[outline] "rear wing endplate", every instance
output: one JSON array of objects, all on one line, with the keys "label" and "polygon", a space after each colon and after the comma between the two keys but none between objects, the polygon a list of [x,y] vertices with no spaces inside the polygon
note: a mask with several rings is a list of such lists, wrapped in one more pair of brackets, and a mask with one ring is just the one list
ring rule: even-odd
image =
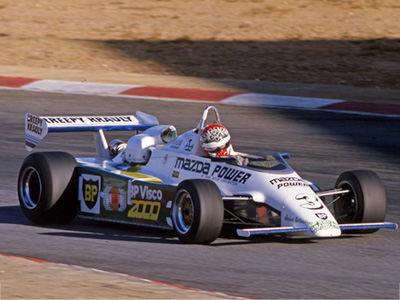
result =
[{"label": "rear wing endplate", "polygon": [[159,125],[158,119],[154,116],[138,111],[134,115],[120,116],[76,116],[70,117],[66,116],[60,117],[41,117],[28,113],[25,116],[25,146],[28,151],[32,151],[49,132],[68,132],[91,131],[132,130],[144,130],[151,127]]}]

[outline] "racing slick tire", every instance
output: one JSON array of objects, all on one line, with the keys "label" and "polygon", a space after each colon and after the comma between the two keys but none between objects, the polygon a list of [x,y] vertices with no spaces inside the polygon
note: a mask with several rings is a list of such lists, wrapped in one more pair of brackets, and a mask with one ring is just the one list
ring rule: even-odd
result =
[{"label": "racing slick tire", "polygon": [[[335,188],[340,189],[350,190],[350,192],[339,196],[338,200],[333,203],[333,207],[334,215],[339,224],[350,223],[384,222],[386,212],[386,194],[382,182],[375,172],[367,170],[356,170],[342,173],[336,181]],[[356,230],[348,231],[348,233],[371,233],[376,231],[379,229],[362,229],[360,230]]]},{"label": "racing slick tire", "polygon": [[18,192],[20,205],[25,216],[34,223],[39,224],[64,224],[69,222],[77,216],[78,204],[78,196],[77,185],[73,176],[77,163],[73,156],[64,152],[37,152],[29,155],[24,161],[19,172],[18,183]]},{"label": "racing slick tire", "polygon": [[190,180],[182,181],[178,186],[174,196],[172,210],[172,218],[174,230],[181,242],[189,244],[209,244],[218,238],[222,229],[224,214],[224,206],[219,189],[215,183],[208,180],[196,179]]}]

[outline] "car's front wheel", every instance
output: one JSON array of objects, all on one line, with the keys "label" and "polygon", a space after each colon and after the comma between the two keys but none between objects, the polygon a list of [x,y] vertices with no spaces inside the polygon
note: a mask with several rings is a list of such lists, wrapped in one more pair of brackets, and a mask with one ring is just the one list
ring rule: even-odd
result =
[{"label": "car's front wheel", "polygon": [[[386,213],[386,197],[383,185],[377,174],[368,170],[358,170],[354,171],[348,171],[340,175],[336,182],[335,187],[338,189],[349,190],[349,192],[341,195],[333,202],[333,209],[334,215],[339,224],[348,223],[357,223],[380,222],[384,221]],[[364,229],[360,230],[355,230],[351,233],[371,233],[376,231],[379,229]]]},{"label": "car's front wheel", "polygon": [[172,211],[172,218],[174,230],[181,242],[186,243],[207,244],[212,242],[217,239],[222,229],[224,213],[224,209],[223,202],[220,191],[214,182],[206,180],[196,179],[198,180],[188,180],[181,182],[178,186],[174,196]]}]

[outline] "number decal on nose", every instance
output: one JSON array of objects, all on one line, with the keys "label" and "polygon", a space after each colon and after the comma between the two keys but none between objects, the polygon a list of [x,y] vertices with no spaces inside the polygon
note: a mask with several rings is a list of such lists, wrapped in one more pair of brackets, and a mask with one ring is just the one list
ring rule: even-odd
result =
[{"label": "number decal on nose", "polygon": [[300,206],[301,207],[307,209],[313,210],[317,210],[323,208],[323,206],[319,199],[315,196],[310,194],[301,193],[303,194],[300,194],[296,195],[295,199],[299,201],[303,201],[305,203],[301,203]]}]

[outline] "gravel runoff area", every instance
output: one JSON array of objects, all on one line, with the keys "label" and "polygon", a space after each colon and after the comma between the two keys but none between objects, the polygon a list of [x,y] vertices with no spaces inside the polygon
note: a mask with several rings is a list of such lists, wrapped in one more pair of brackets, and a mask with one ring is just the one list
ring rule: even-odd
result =
[{"label": "gravel runoff area", "polygon": [[203,0],[199,1],[181,0],[107,0],[103,1],[91,0],[42,0],[28,1],[0,0],[0,65],[10,65],[58,69],[87,70],[98,72],[111,71],[145,74],[177,75],[210,78],[225,78],[282,82],[313,83],[393,89],[400,89],[400,24],[398,20],[400,5],[398,0]]},{"label": "gravel runoff area", "polygon": [[240,299],[222,294],[183,288],[171,285],[156,282],[122,274],[109,273],[98,270],[84,268],[76,266],[72,266],[45,262],[24,258],[0,255],[0,299]]}]

